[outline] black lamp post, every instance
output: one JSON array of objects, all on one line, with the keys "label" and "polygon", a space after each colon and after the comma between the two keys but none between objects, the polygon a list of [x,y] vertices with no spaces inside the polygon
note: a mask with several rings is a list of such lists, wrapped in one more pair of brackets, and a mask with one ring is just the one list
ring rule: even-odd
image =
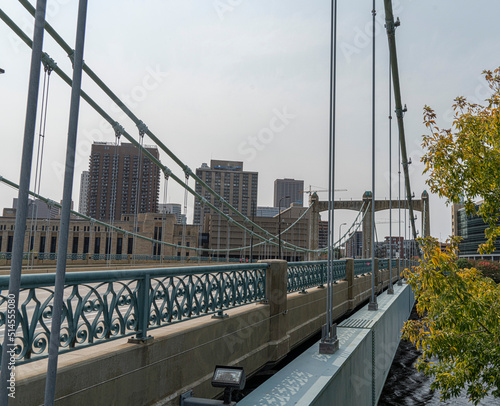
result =
[{"label": "black lamp post", "polygon": [[279,246],[279,254],[278,258],[281,259],[282,259],[281,246],[281,201],[284,199],[290,198],[290,196],[284,196],[279,199],[279,204],[278,223],[278,228]]}]

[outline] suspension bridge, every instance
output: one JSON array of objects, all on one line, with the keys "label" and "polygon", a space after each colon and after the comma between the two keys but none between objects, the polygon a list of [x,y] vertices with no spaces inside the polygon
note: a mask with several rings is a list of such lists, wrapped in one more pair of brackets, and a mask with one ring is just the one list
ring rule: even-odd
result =
[{"label": "suspension bridge", "polygon": [[[312,357],[327,364],[336,363],[340,354],[350,362],[359,362],[359,355],[347,356],[345,347],[354,345],[365,353],[383,350],[392,361],[393,351],[375,341],[376,334],[391,345],[398,341],[401,324],[410,312],[413,301],[411,289],[402,283],[401,269],[415,266],[414,258],[393,257],[391,247],[389,258],[375,259],[375,212],[389,210],[392,222],[392,210],[408,215],[409,240],[417,238],[414,211],[422,212],[422,235],[430,234],[429,197],[425,190],[417,201],[410,186],[395,39],[396,26],[390,0],[384,1],[394,99],[399,133],[399,164],[405,178],[401,197],[401,176],[397,199],[375,200],[375,180],[359,201],[337,201],[334,197],[335,164],[336,2],[332,2],[331,96],[328,200],[322,201],[312,192],[308,207],[298,209],[291,206],[266,222],[239,210],[223,195],[190,169],[111,89],[83,60],[87,0],[80,0],[74,50],[45,19],[46,1],[38,0],[35,8],[26,0],[18,0],[35,19],[33,40],[0,8],[0,18],[32,51],[23,151],[19,184],[0,175],[0,184],[18,190],[17,209],[1,219],[0,264],[11,269],[0,277],[2,341],[0,404],[6,405],[11,397],[21,404],[177,404],[190,401],[189,387],[206,397],[215,397],[221,389],[209,387],[211,372],[215,364],[242,365],[250,375],[268,364],[278,362],[309,338],[321,331],[321,342],[312,349]],[[109,219],[95,218],[71,208],[79,108],[81,98],[114,129],[115,143],[109,147],[111,159],[109,197],[102,208],[110,213]],[[169,181],[184,188],[183,214],[187,215],[187,199],[190,194],[202,208],[214,213],[197,224],[174,224],[172,215],[141,212],[141,174],[135,175],[133,213],[122,212],[116,203],[118,168],[116,151],[124,139],[139,151],[139,163],[146,159],[163,179],[166,197]],[[63,195],[61,199],[41,195],[41,186],[45,131],[51,78],[54,73],[72,89]],[[334,373],[327,381],[310,380],[314,373],[306,376],[295,375],[298,385],[289,393],[272,395],[273,389],[280,391],[280,381],[268,381],[265,397],[259,390],[241,404],[285,404],[296,398],[307,399],[308,404],[322,404],[311,392],[328,393],[339,386]],[[358,396],[348,396],[355,382],[352,378],[343,388],[343,404],[375,404],[388,371],[387,365],[380,369],[374,360],[369,366],[370,379]],[[136,137],[81,88],[82,74],[86,75],[136,126]],[[72,78],[43,49],[44,34],[52,37],[73,62]],[[362,258],[337,259],[335,253],[359,229],[362,233]],[[357,219],[334,241],[334,211],[355,210]],[[169,168],[143,143],[146,137],[175,164],[176,169]],[[38,217],[34,201],[61,212],[57,219]],[[362,327],[357,324],[334,324],[341,317],[351,316],[356,309],[362,312]],[[326,245],[320,248],[320,212],[328,212]],[[33,161],[37,116],[39,121],[37,152]],[[301,358],[301,365],[310,365],[310,360]],[[30,190],[30,179],[34,173],[34,187]],[[372,337],[372,347],[368,346],[368,331]],[[373,124],[375,119],[375,101],[373,97]],[[208,244],[201,237],[209,233]],[[40,87],[42,103],[38,110]]]}]

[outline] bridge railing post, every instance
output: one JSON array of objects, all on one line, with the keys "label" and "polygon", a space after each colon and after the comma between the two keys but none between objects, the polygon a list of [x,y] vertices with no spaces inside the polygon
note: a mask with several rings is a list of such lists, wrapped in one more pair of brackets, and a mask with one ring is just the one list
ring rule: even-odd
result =
[{"label": "bridge railing post", "polygon": [[266,302],[269,306],[269,322],[270,360],[277,361],[284,357],[289,351],[288,321],[287,290],[287,262],[283,260],[262,260],[258,263],[267,263],[269,266],[266,271]]},{"label": "bridge railing post", "polygon": [[130,343],[142,343],[153,337],[148,336],[148,328],[150,309],[150,274],[146,273],[143,278],[137,280],[137,284],[138,283],[136,300],[137,300],[137,319],[138,332],[135,338],[131,338],[127,341]]},{"label": "bridge railing post", "polygon": [[345,278],[348,283],[348,306],[349,310],[351,310],[355,308],[354,301],[355,297],[354,292],[354,281],[355,277],[354,266],[354,259],[350,258],[349,257],[346,261]]}]

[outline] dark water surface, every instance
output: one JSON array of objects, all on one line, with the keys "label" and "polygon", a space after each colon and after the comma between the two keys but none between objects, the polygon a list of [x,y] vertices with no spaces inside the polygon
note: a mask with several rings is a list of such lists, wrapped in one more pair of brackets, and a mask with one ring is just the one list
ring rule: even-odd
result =
[{"label": "dark water surface", "polygon": [[[406,406],[435,405],[464,406],[473,404],[467,401],[466,393],[464,392],[461,397],[451,399],[445,402],[440,402],[440,393],[431,391],[430,386],[432,382],[432,378],[428,378],[423,374],[417,371],[414,365],[420,353],[412,344],[406,341],[401,341],[397,351],[379,401],[378,406]],[[485,406],[500,406],[500,398],[487,397],[478,405]],[[418,318],[414,308],[411,318]]]}]

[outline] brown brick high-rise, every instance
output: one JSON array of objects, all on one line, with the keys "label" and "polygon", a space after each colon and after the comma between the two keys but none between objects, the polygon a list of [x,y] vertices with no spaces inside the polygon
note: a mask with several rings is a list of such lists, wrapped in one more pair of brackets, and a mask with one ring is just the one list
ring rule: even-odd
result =
[{"label": "brown brick high-rise", "polygon": [[[160,178],[160,170],[131,143],[123,143],[118,146],[112,143],[94,142],[92,147],[89,166],[90,176],[89,180],[88,215],[99,220],[119,220],[124,213],[134,215],[136,211],[136,201],[138,205],[138,213],[154,213],[158,212]],[[145,147],[154,157],[159,158],[159,153],[157,147]]]}]

